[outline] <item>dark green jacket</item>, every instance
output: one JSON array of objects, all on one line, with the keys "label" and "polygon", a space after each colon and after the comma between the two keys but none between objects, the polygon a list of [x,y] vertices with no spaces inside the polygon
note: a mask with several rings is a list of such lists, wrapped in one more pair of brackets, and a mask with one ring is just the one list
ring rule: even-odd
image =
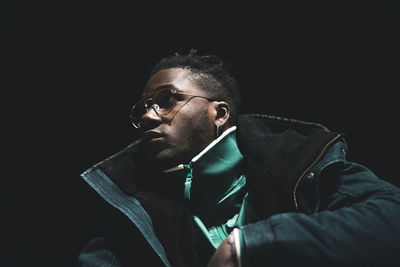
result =
[{"label": "dark green jacket", "polygon": [[[321,125],[290,119],[255,114],[240,116],[236,135],[239,148],[244,157],[249,197],[257,211],[255,222],[241,227],[244,242],[243,261],[244,266],[400,266],[400,191],[397,187],[378,178],[366,167],[346,160],[346,143],[343,135],[329,131]],[[101,162],[84,172],[82,176],[88,183],[108,204],[104,206],[93,238],[79,255],[78,266],[137,266],[139,262],[144,262],[143,266],[197,266],[194,245],[196,238],[189,206],[183,199],[174,197],[182,190],[182,181],[178,181],[174,186],[163,184],[163,179],[140,158],[140,139],[122,151]]]}]

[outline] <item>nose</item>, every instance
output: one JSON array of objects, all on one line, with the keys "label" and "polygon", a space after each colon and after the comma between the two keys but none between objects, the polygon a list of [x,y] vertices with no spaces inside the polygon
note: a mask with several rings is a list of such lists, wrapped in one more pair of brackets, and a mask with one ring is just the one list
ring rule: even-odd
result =
[{"label": "nose", "polygon": [[161,116],[159,116],[155,108],[156,108],[153,104],[150,109],[149,107],[146,112],[142,115],[141,120],[141,127],[144,128],[148,128],[152,125],[160,123],[162,120]]}]

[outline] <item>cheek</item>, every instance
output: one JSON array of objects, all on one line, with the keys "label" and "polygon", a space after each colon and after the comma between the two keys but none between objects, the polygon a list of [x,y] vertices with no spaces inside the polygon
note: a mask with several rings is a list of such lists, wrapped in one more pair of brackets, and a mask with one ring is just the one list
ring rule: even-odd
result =
[{"label": "cheek", "polygon": [[171,125],[175,134],[175,142],[183,148],[186,149],[190,149],[196,152],[197,155],[199,149],[203,148],[211,142],[214,138],[214,131],[212,122],[211,122],[208,110],[203,110],[197,112],[189,113],[185,113],[184,116],[176,117]]},{"label": "cheek", "polygon": [[165,125],[164,132],[167,136],[163,147],[158,147],[153,150],[155,151],[148,151],[147,158],[153,161],[158,166],[165,169],[171,167],[180,163],[188,161],[195,156],[209,144],[214,138],[214,130],[212,121],[207,110],[200,111],[197,111],[194,115],[192,112],[188,113],[188,112],[179,114],[173,119],[169,125]]}]

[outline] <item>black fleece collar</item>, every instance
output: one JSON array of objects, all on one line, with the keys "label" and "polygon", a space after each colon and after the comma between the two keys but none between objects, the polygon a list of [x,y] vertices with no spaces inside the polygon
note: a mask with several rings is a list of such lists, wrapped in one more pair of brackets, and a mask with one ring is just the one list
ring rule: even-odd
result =
[{"label": "black fleece collar", "polygon": [[[239,118],[237,134],[238,146],[245,158],[245,171],[250,190],[250,194],[253,199],[261,218],[266,218],[274,214],[284,212],[295,211],[293,193],[295,186],[301,175],[315,160],[324,148],[331,140],[337,136],[337,133],[331,132],[318,124],[310,124],[295,120],[285,119],[280,120],[274,117],[258,115],[244,115]],[[272,119],[276,123],[270,123]]]}]

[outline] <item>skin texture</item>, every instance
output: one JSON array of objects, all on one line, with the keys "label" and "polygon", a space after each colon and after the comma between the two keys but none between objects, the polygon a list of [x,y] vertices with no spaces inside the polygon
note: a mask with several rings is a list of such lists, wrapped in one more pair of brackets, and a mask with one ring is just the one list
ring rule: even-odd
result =
[{"label": "skin texture", "polygon": [[[142,117],[141,125],[142,143],[146,159],[152,163],[154,167],[161,170],[173,167],[182,163],[187,163],[210,143],[216,138],[216,125],[220,125],[224,131],[228,126],[229,111],[229,105],[223,101],[209,101],[203,98],[195,97],[188,101],[179,99],[180,103],[169,113],[162,117],[158,116],[153,109],[149,109]],[[150,78],[145,87],[143,94],[145,96],[150,95],[161,86],[172,85],[183,93],[207,97],[211,97],[195,82],[189,70],[178,68],[172,68],[157,72]],[[208,266],[210,267],[221,266],[236,266],[231,251],[230,246],[225,239],[221,244],[212,257]]]}]

